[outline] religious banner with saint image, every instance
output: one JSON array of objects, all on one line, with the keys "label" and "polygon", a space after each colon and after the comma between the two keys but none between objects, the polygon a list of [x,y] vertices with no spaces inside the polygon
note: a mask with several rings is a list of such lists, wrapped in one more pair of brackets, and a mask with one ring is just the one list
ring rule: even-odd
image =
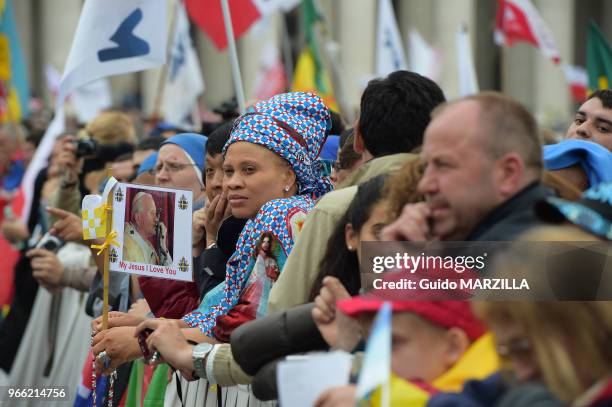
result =
[{"label": "religious banner with saint image", "polygon": [[187,190],[173,189],[141,185],[119,183],[115,189],[113,200],[113,230],[117,232],[116,245],[111,245],[109,257],[110,270],[146,276],[186,281],[193,281],[191,252],[192,192]]}]

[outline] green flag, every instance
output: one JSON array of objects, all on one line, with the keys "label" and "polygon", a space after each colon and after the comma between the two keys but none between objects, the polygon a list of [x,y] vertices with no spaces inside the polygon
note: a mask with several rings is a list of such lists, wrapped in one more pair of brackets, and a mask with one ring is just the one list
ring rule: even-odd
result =
[{"label": "green flag", "polygon": [[322,18],[313,0],[302,0],[302,8],[303,22],[306,44],[299,57],[295,69],[294,78],[294,82],[291,89],[294,92],[300,91],[318,94],[322,98],[324,102],[331,110],[338,111],[338,108],[329,76],[323,65],[317,40],[315,30],[315,25],[322,23]]},{"label": "green flag", "polygon": [[591,22],[589,29],[587,45],[587,67],[589,82],[589,87],[591,90],[604,89],[608,89],[612,78],[612,49],[595,23]]}]

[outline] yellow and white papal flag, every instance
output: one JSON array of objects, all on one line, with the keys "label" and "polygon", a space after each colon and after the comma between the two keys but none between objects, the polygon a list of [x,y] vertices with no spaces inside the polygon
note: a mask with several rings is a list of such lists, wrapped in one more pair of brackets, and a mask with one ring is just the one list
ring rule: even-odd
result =
[{"label": "yellow and white papal flag", "polygon": [[115,178],[111,177],[107,182],[102,196],[96,195],[89,195],[85,196],[82,202],[82,210],[81,210],[83,229],[83,236],[84,240],[89,240],[106,237],[106,227],[108,219],[107,202],[107,198],[118,181]]}]

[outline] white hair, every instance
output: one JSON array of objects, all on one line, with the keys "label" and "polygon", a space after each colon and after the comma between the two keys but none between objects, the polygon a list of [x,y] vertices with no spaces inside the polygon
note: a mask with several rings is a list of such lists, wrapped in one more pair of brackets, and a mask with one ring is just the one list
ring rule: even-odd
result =
[{"label": "white hair", "polygon": [[143,210],[143,199],[145,196],[149,196],[153,201],[153,197],[150,193],[141,191],[134,196],[132,200],[131,215],[131,219],[132,221],[135,215]]}]

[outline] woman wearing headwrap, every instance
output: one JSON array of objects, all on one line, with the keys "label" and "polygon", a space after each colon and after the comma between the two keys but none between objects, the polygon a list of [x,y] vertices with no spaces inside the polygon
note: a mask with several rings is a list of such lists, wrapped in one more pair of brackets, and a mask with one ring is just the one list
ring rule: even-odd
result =
[{"label": "woman wearing headwrap", "polygon": [[[321,176],[321,164],[317,159],[328,128],[329,112],[318,96],[302,93],[288,93],[256,104],[249,112],[238,119],[224,148],[224,184],[233,216],[248,219],[236,245],[237,249],[228,262],[225,282],[208,292],[197,310],[183,318],[193,329],[180,331],[173,321],[149,319],[138,326],[137,333],[146,328],[155,329],[147,341],[152,350],[158,349],[165,359],[168,346],[179,355],[181,362],[172,366],[188,374],[194,369],[197,376],[208,380],[197,384],[199,390],[193,391],[186,382],[182,384],[187,405],[197,399],[197,403],[217,397],[215,391],[205,391],[214,382],[214,354],[219,350],[206,343],[191,347],[184,336],[203,342],[227,342],[232,331],[241,324],[265,314],[269,289],[277,278],[291,249],[307,213],[312,209],[317,198],[332,189],[329,178]],[[224,387],[223,399],[230,405],[261,405],[246,388]],[[176,405],[179,397],[173,398],[166,395],[166,405]],[[245,375],[231,368],[228,374]],[[188,331],[204,332],[205,337]],[[172,382],[167,389],[175,389],[176,385]]]},{"label": "woman wearing headwrap", "polygon": [[[227,263],[226,280],[206,295],[197,311],[187,315],[184,320],[190,327],[197,328],[212,340],[226,340],[233,329],[242,323],[255,318],[266,311],[267,294],[264,289],[261,296],[241,305],[238,312],[234,308],[241,301],[241,292],[257,279],[276,275],[271,273],[257,273],[260,256],[256,256],[256,247],[263,233],[269,232],[273,235],[272,252],[280,271],[307,214],[313,208],[316,199],[333,188],[330,181],[320,176],[320,163],[316,160],[326,135],[330,113],[318,96],[302,93],[290,93],[281,95],[255,105],[251,111],[238,120],[225,147],[224,169],[229,202],[234,217],[249,218],[239,238],[237,249]],[[111,354],[111,368],[133,357],[132,353],[125,349],[114,362]],[[94,353],[105,351],[105,335],[94,338]],[[156,291],[154,297],[166,303],[170,301]],[[161,149],[157,166],[164,161]],[[129,329],[133,336],[133,327],[120,327]],[[197,340],[206,341],[201,335]]]},{"label": "woman wearing headwrap", "polygon": [[227,342],[230,334],[236,327],[265,313],[268,290],[254,290],[262,295],[243,298],[241,294],[255,292],[249,287],[254,284],[270,288],[269,276],[265,272],[265,258],[256,254],[256,247],[263,233],[269,232],[274,237],[271,246],[280,271],[307,214],[313,207],[317,198],[331,190],[331,182],[326,178],[321,177],[321,168],[317,158],[324,141],[330,116],[329,111],[319,97],[304,93],[289,93],[280,95],[254,105],[251,111],[239,118],[225,147],[224,169],[230,206],[234,216],[249,219],[238,241],[237,250],[228,260],[226,281],[207,293],[198,310],[182,318],[190,327],[198,327],[206,336]]}]

